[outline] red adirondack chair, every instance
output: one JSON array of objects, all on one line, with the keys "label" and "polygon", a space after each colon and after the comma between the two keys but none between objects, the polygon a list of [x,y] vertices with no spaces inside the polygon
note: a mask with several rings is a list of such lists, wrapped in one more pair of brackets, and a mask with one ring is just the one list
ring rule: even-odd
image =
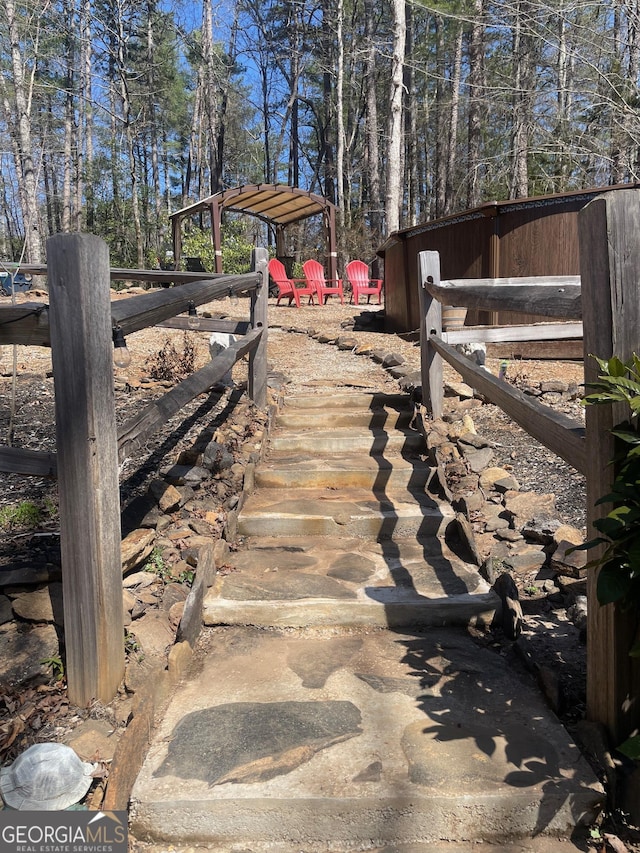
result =
[{"label": "red adirondack chair", "polygon": [[304,295],[309,295],[309,303],[313,303],[315,291],[316,290],[308,285],[305,287],[296,287],[297,282],[306,282],[306,279],[292,279],[288,277],[284,266],[282,262],[274,258],[269,261],[268,266],[269,273],[278,288],[277,306],[282,298],[287,297],[290,306],[292,300],[295,300],[296,307],[300,308],[300,297]]},{"label": "red adirondack chair", "polygon": [[372,295],[377,295],[378,299],[378,304],[381,304],[381,293],[383,280],[379,279],[371,279],[368,266],[365,262],[358,260],[354,260],[346,265],[346,274],[352,289],[352,300],[357,306],[361,295],[366,295],[368,304]]},{"label": "red adirondack chair", "polygon": [[330,280],[328,285],[322,264],[316,260],[310,259],[303,263],[303,269],[308,285],[313,288],[318,296],[319,305],[325,305],[328,297],[334,295],[339,296],[341,304],[344,304],[343,293],[343,285],[341,279]]}]

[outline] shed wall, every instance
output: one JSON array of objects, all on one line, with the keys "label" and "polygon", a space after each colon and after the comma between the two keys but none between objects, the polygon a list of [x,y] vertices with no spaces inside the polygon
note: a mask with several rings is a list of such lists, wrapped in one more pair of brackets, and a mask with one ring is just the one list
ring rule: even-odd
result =
[{"label": "shed wall", "polygon": [[[379,251],[385,261],[385,293],[386,321],[389,331],[406,332],[417,330],[420,324],[418,292],[418,252],[434,249],[440,253],[442,279],[510,277],[541,275],[578,275],[580,271],[578,244],[578,211],[596,196],[620,188],[598,188],[578,193],[488,204],[452,217],[434,221],[392,235]],[[506,312],[468,311],[467,325],[496,325],[532,322],[549,318]]]}]

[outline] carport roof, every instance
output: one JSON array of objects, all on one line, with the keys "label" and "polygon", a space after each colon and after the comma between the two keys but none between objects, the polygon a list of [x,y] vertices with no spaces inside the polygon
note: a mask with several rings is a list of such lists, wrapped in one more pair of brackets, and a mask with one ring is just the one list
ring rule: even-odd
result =
[{"label": "carport roof", "polygon": [[222,191],[199,201],[172,214],[171,219],[177,218],[181,219],[190,214],[214,207],[253,215],[265,221],[283,226],[308,217],[328,212],[335,207],[329,200],[308,191],[284,185],[258,184],[260,185],[246,185]]}]

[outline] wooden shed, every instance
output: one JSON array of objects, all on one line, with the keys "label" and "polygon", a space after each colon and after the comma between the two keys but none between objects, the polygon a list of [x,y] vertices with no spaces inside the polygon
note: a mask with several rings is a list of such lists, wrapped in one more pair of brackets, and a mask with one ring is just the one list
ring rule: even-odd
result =
[{"label": "wooden shed", "polygon": [[[418,281],[418,252],[434,249],[440,253],[442,278],[487,278],[544,275],[576,275],[580,274],[577,219],[578,211],[596,196],[613,190],[639,188],[639,183],[611,187],[601,187],[569,193],[500,202],[491,202],[476,208],[393,233],[377,252],[384,260],[386,324],[389,331],[406,332],[417,330],[420,324]],[[533,321],[531,315],[469,311],[467,325],[493,325]]]}]

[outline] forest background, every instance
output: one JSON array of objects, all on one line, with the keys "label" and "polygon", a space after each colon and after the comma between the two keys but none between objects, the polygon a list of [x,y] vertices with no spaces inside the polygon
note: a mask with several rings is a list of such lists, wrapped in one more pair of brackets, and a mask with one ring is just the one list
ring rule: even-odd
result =
[{"label": "forest background", "polygon": [[[112,266],[155,268],[171,248],[168,215],[192,202],[229,187],[250,183],[283,183],[323,195],[338,205],[340,267],[354,256],[370,261],[384,236],[398,229],[497,199],[515,198],[639,180],[640,0],[440,0],[433,2],[394,0],[230,0],[200,3],[170,0],[5,0],[0,13],[0,261],[42,262],[48,234],[81,230],[98,234],[109,243]],[[225,272],[244,271],[249,263],[249,246],[271,240],[260,221],[226,215],[223,254]],[[199,255],[212,270],[212,250],[202,222],[193,221],[185,240],[185,254]],[[321,224],[307,219],[290,238],[323,261]]]}]

